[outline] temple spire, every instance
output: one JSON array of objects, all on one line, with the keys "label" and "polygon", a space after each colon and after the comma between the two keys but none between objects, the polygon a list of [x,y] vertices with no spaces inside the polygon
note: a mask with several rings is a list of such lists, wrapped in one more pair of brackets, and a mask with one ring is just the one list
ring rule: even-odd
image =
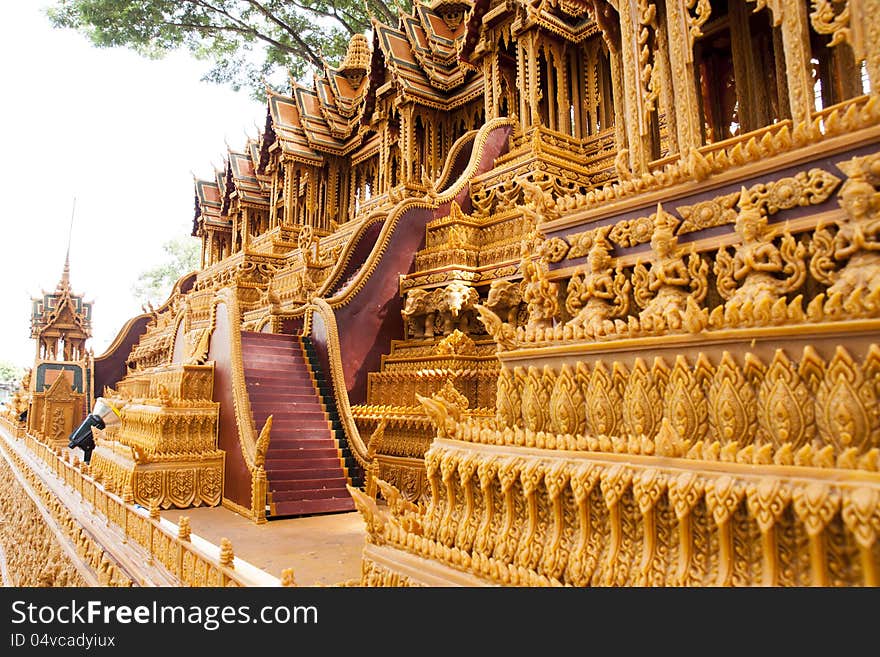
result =
[{"label": "temple spire", "polygon": [[76,199],[74,196],[69,228],[67,251],[61,279],[58,286],[58,291],[66,290],[70,290],[70,274],[69,257],[72,234],[72,230],[75,211]]}]

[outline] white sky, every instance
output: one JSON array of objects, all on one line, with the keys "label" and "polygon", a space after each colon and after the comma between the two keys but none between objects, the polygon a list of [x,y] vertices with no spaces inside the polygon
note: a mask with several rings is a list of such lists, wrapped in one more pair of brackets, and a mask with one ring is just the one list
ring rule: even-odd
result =
[{"label": "white sky", "polygon": [[4,3],[0,32],[0,133],[6,154],[0,161],[0,190],[2,221],[0,236],[0,359],[28,368],[33,364],[37,344],[29,336],[30,299],[55,288],[62,272],[73,205],[76,198],[70,257],[72,289],[93,303],[93,336],[87,345],[101,355],[128,318],[141,313],[140,303],[133,298],[131,288],[141,272],[164,260],[163,242],[190,234],[194,210],[193,175],[212,179],[214,166],[220,166],[227,146],[241,150],[248,135],[255,137],[265,121],[265,106],[249,99],[246,93],[199,81],[209,65],[182,54],[153,62],[123,49],[96,49],[74,32],[52,28],[43,13],[44,1],[20,0]]}]

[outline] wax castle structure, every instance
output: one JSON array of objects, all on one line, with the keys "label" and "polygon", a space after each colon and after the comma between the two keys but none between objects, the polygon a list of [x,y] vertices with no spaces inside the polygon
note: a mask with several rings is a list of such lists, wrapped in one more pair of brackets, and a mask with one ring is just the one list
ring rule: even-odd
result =
[{"label": "wax castle structure", "polygon": [[94,359],[93,392],[124,405],[121,425],[99,436],[90,472],[126,498],[157,509],[223,504],[260,523],[272,518],[359,509],[367,525],[362,585],[770,586],[880,584],[880,346],[880,35],[877,0],[512,0],[419,0],[392,25],[374,22],[370,37],[354,36],[343,61],[280,93],[269,89],[264,129],[229,154],[212,179],[196,180],[192,236],[202,243],[201,268],[180,280],[165,306],[128,322],[108,352]]},{"label": "wax castle structure", "polygon": [[28,372],[22,387],[27,391],[26,395],[19,394],[12,405],[19,404],[19,421],[25,421],[29,431],[40,435],[56,446],[66,446],[70,434],[80,423],[91,405],[92,354],[86,349],[86,343],[91,334],[92,303],[84,301],[84,297],[73,292],[70,283],[69,252],[65,260],[61,278],[55,290],[32,300],[31,336],[35,341],[37,349],[33,366]]}]

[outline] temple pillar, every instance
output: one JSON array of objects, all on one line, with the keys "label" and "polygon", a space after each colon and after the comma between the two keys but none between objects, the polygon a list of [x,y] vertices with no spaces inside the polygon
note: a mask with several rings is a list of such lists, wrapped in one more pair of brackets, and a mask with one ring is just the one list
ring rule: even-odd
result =
[{"label": "temple pillar", "polygon": [[674,99],[672,106],[675,112],[675,128],[677,136],[679,152],[686,153],[702,145],[702,134],[699,121],[699,109],[700,101],[697,94],[697,83],[694,68],[693,54],[694,36],[691,31],[690,16],[687,6],[688,0],[667,0],[667,25],[669,41],[669,56],[671,71],[672,88]]}]

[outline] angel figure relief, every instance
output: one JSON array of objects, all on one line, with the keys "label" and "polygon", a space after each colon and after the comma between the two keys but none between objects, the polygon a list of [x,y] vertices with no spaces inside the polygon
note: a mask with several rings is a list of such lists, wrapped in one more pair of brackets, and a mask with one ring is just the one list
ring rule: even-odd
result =
[{"label": "angel figure relief", "polygon": [[780,248],[773,243],[778,231],[768,226],[767,218],[758,206],[750,201],[747,190],[742,187],[739,204],[740,211],[735,221],[735,230],[741,241],[732,256],[726,247],[719,249],[714,266],[718,292],[724,300],[724,324],[730,326],[746,323],[751,324],[767,324],[786,319],[786,310],[780,314],[774,312],[774,308],[786,295],[802,286],[806,276],[805,255],[807,247],[796,242],[787,229],[783,233]]},{"label": "angel figure relief", "polygon": [[539,255],[540,251],[539,247],[542,240],[538,233],[533,231],[521,244],[521,255],[520,268],[522,276],[522,297],[528,308],[527,332],[540,328],[549,328],[553,326],[554,319],[558,314],[559,309],[558,292],[558,285],[549,280],[546,259]]},{"label": "angel figure relief", "polygon": [[652,254],[650,269],[638,262],[633,270],[632,281],[635,301],[642,310],[639,314],[639,326],[642,332],[659,333],[667,330],[679,331],[684,329],[689,299],[698,306],[706,297],[708,265],[692,250],[686,262],[674,232],[679,220],[662,209],[662,205],[658,203],[657,212],[652,216],[654,227],[651,240]]},{"label": "angel figure relief", "polygon": [[568,325],[582,327],[587,337],[596,339],[616,334],[613,318],[625,316],[629,307],[629,298],[630,284],[619,266],[612,272],[611,246],[606,237],[607,230],[603,230],[595,236],[588,252],[586,270],[573,275],[568,284],[565,305],[569,313],[573,316]]},{"label": "angel figure relief", "polygon": [[[855,169],[856,163],[849,161],[845,170],[852,173],[839,192],[838,201],[845,213],[844,217],[837,221],[837,231],[833,236],[825,226],[815,231],[811,247],[812,257],[810,263],[810,271],[819,281],[829,285],[826,295],[826,313],[840,306],[854,310],[877,310],[880,305],[880,228],[880,193],[869,180],[866,172]],[[874,163],[874,167],[880,168],[880,156]]]}]

